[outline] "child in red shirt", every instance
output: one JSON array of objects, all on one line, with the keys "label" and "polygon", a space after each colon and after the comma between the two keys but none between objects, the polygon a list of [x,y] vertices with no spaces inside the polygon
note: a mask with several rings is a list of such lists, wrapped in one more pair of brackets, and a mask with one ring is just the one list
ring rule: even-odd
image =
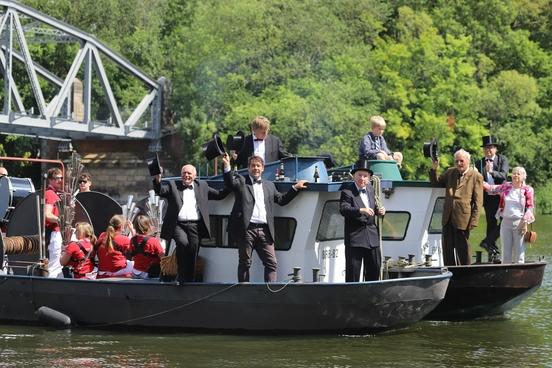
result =
[{"label": "child in red shirt", "polygon": [[75,227],[75,235],[78,240],[69,243],[65,248],[60,259],[61,266],[68,266],[72,268],[73,278],[80,279],[95,279],[96,277],[94,270],[94,246],[96,239],[91,224],[84,222],[78,222]]},{"label": "child in red shirt", "polygon": [[130,277],[133,267],[133,262],[126,259],[126,255],[130,250],[130,238],[122,233],[126,224],[130,229],[132,236],[134,231],[132,224],[124,219],[122,215],[115,215],[110,220],[109,225],[106,230],[99,236],[97,244],[98,270],[97,278],[114,277]]},{"label": "child in red shirt", "polygon": [[154,231],[150,217],[143,215],[136,216],[134,223],[136,234],[131,240],[131,254],[133,255],[134,267],[132,271],[132,277],[142,279],[159,277],[160,269],[160,257],[164,254],[164,250],[161,245],[159,240],[155,237],[151,235]]}]

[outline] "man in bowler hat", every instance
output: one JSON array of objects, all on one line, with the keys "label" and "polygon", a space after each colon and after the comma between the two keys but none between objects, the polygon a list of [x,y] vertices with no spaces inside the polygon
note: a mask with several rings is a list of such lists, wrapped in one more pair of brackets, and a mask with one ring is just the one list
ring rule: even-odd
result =
[{"label": "man in bowler hat", "polygon": [[161,197],[166,198],[168,205],[161,231],[161,237],[166,240],[168,245],[173,238],[176,244],[177,270],[177,282],[181,283],[194,281],[196,259],[201,238],[210,238],[210,229],[208,199],[224,199],[229,192],[225,190],[219,190],[209,187],[207,183],[197,179],[196,168],[192,165],[188,164],[181,167],[181,181],[172,180],[168,181],[161,181],[161,172],[154,177],[153,186],[155,193]]},{"label": "man in bowler hat", "polygon": [[274,245],[275,234],[274,219],[274,202],[282,206],[287,204],[293,200],[300,190],[307,187],[305,180],[298,180],[286,194],[279,192],[272,181],[262,180],[262,174],[264,170],[264,162],[261,157],[253,155],[248,160],[248,175],[243,176],[238,174],[232,175],[229,154],[224,154],[223,158],[225,186],[233,191],[235,200],[230,216],[228,228],[232,238],[237,242],[239,255],[238,272],[238,282],[249,282],[250,275],[249,270],[251,265],[253,249],[256,251],[264,266],[264,282],[273,282],[277,281],[277,262]]},{"label": "man in bowler hat", "polygon": [[381,264],[381,256],[379,230],[376,221],[376,216],[384,216],[385,208],[376,206],[374,189],[370,181],[373,174],[369,167],[369,162],[365,159],[360,159],[352,171],[354,182],[349,188],[342,189],[340,200],[340,212],[344,217],[345,256],[346,264],[346,282],[359,282],[361,267],[364,262],[364,281],[371,281],[379,279]]}]

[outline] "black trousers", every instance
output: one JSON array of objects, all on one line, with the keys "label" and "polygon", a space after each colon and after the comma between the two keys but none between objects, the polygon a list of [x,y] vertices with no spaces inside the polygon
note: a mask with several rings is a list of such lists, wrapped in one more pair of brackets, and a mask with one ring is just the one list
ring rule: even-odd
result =
[{"label": "black trousers", "polygon": [[355,247],[346,246],[345,249],[346,271],[346,282],[360,282],[360,273],[362,264],[364,263],[364,281],[374,281],[379,279],[381,264],[381,252],[380,247],[373,248]]},{"label": "black trousers", "polygon": [[176,245],[176,253],[178,270],[177,275],[177,281],[182,282],[190,282],[194,281],[196,259],[199,250],[200,240],[198,232],[198,222],[177,222],[174,232],[174,238]]},{"label": "black trousers", "polygon": [[[463,230],[455,228],[450,221],[445,225],[443,226],[442,239],[442,244],[444,265],[446,266],[459,264],[460,265],[467,265],[471,264],[471,247],[468,240],[470,234],[469,230]],[[455,250],[457,259],[458,257],[458,263],[455,259]]]},{"label": "black trousers", "polygon": [[486,236],[481,243],[486,243],[488,247],[497,249],[496,242],[500,235],[500,226],[498,221],[495,216],[499,206],[500,196],[496,195],[489,195],[484,192],[484,204],[486,220]]},{"label": "black trousers", "polygon": [[273,240],[271,236],[267,225],[250,224],[245,234],[244,238],[238,241],[239,260],[238,269],[238,282],[249,282],[250,276],[249,270],[252,262],[252,251],[256,251],[264,266],[264,282],[275,282],[277,278],[277,262]]}]

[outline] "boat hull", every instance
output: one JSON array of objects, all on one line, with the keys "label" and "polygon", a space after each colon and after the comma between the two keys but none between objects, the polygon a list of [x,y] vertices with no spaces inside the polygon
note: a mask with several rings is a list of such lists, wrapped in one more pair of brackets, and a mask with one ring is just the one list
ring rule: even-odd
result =
[{"label": "boat hull", "polygon": [[535,263],[513,264],[478,264],[462,266],[451,266],[447,268],[454,274],[444,299],[426,318],[432,320],[465,320],[500,315],[516,306],[539,288],[542,283],[546,262],[536,262]]},{"label": "boat hull", "polygon": [[443,299],[451,276],[451,272],[441,272],[430,276],[372,282],[331,284],[321,283],[243,283],[239,284],[213,283],[191,283],[180,286],[170,283],[131,281],[53,279],[22,276],[0,276],[0,318],[4,321],[19,323],[38,323],[37,309],[44,306],[69,316],[73,325],[103,328],[116,328],[125,327],[166,329],[247,332],[315,333],[328,332],[376,332],[406,326],[421,319]]}]

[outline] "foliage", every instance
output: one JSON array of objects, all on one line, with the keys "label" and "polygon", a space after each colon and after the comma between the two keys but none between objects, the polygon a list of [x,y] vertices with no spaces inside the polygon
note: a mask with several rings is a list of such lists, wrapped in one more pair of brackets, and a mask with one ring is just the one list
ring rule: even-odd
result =
[{"label": "foliage", "polygon": [[[168,77],[173,84],[172,109],[177,113],[178,131],[184,140],[182,160],[204,164],[199,147],[217,130],[223,137],[240,129],[246,131],[253,116],[264,115],[271,119],[273,132],[281,137],[290,152],[307,155],[330,152],[340,164],[348,164],[356,159],[359,140],[369,131],[368,118],[379,113],[389,122],[385,137],[392,148],[404,152],[403,176],[412,179],[426,178],[430,162],[420,152],[424,142],[438,137],[442,150],[442,167],[452,165],[452,152],[460,147],[472,152],[474,159],[481,155],[481,136],[494,134],[504,143],[500,150],[509,157],[512,166],[524,165],[538,193],[547,189],[552,166],[551,141],[552,135],[552,3],[547,0],[430,1],[410,0],[232,0],[228,1],[208,0],[97,0],[92,7],[88,0],[24,0],[27,4],[93,34],[151,75]],[[51,67],[67,68],[65,56],[75,51],[69,47],[42,45],[32,52]],[[121,85],[116,92],[118,99],[132,105],[137,86],[124,83],[124,76],[120,75]],[[552,197],[539,194],[539,209],[552,208]]]}]

